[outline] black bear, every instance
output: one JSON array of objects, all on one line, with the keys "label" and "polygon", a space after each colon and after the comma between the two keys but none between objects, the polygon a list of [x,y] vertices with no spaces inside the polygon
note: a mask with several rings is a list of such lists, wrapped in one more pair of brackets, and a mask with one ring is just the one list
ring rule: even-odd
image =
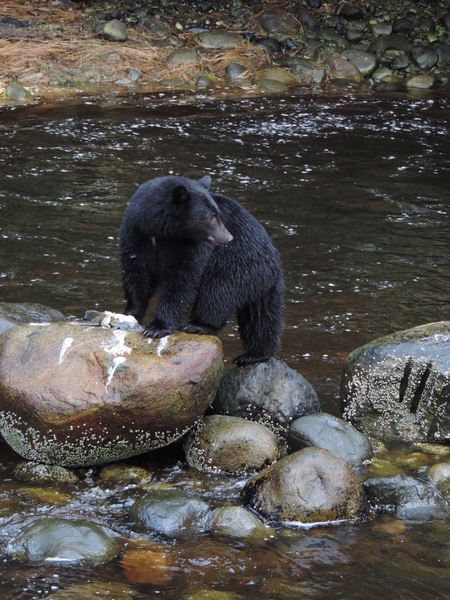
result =
[{"label": "black bear", "polygon": [[210,193],[211,178],[207,175],[199,181],[177,176],[167,176],[148,181],[139,187],[127,207],[120,231],[119,249],[121,258],[123,287],[127,303],[125,314],[132,315],[140,322],[144,316],[150,299],[157,291],[157,305],[153,318],[143,330],[144,335],[151,338],[161,338],[178,329],[189,333],[215,335],[223,329],[230,318],[236,315],[240,333],[246,352],[233,360],[239,366],[266,361],[278,351],[283,324],[284,292],[283,275],[280,257],[263,226],[234,200],[216,193]]}]

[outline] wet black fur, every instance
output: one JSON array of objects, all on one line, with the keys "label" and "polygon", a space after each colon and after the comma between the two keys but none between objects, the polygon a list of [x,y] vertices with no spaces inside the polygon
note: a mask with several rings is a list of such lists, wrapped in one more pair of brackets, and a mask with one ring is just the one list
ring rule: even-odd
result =
[{"label": "wet black fur", "polygon": [[[283,276],[280,257],[264,228],[238,203],[227,197],[209,192],[210,178],[206,177],[197,182],[183,177],[169,176],[148,181],[139,188],[131,200],[125,214],[120,232],[119,248],[122,266],[122,279],[127,305],[125,313],[135,316],[138,321],[143,320],[150,298],[157,292],[157,305],[153,318],[142,332],[148,337],[161,338],[178,329],[195,334],[216,334],[224,328],[230,318],[236,315],[240,333],[246,352],[233,360],[240,366],[267,360],[278,351],[283,324]],[[234,238],[226,244],[230,237],[228,231]]]}]

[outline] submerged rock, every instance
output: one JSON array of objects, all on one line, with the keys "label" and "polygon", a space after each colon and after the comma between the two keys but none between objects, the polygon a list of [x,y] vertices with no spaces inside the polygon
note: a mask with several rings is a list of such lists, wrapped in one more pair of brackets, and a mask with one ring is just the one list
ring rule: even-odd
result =
[{"label": "submerged rock", "polygon": [[196,494],[177,489],[165,489],[152,492],[134,503],[130,512],[130,517],[139,530],[148,531],[149,529],[160,534],[175,538],[183,538],[187,539],[205,530],[210,509],[209,504]]},{"label": "submerged rock", "polygon": [[47,596],[50,600],[97,600],[107,598],[113,600],[142,600],[145,598],[139,592],[124,584],[112,582],[91,582],[72,585],[65,589],[61,589]]},{"label": "submerged rock", "polygon": [[263,540],[275,535],[274,530],[266,526],[255,516],[251,512],[244,508],[239,506],[230,506],[216,509],[211,513],[209,521],[209,528],[213,534],[221,537],[242,538],[250,538],[252,541]]},{"label": "submerged rock", "polygon": [[31,462],[21,462],[14,470],[14,477],[18,480],[36,484],[51,483],[67,483],[71,484],[76,483],[79,481],[76,475],[63,467],[55,465],[48,465]]},{"label": "submerged rock", "polygon": [[189,433],[184,445],[187,461],[190,466],[205,471],[219,471],[231,473],[250,473],[261,470],[278,458],[278,441],[276,435],[261,424],[236,417],[221,415],[211,415],[205,417],[196,428]]},{"label": "submerged rock", "polygon": [[54,323],[46,325],[14,327],[0,337],[0,430],[5,439],[14,450],[29,460],[75,467],[102,464],[119,460],[167,445],[185,434],[203,414],[212,401],[222,372],[222,354],[220,341],[210,336],[190,336],[178,333],[159,340],[147,340],[141,334],[99,327],[86,327],[68,323]]},{"label": "submerged rock", "polygon": [[313,446],[328,450],[341,457],[352,466],[360,466],[363,462],[372,458],[373,452],[370,440],[344,420],[325,413],[319,413],[314,415],[309,415],[296,420],[291,424],[287,440],[289,446],[294,452],[302,448]]},{"label": "submerged rock", "polygon": [[438,463],[430,467],[428,474],[430,478],[437,487],[441,493],[446,494],[450,493],[450,462],[446,462],[442,463]]},{"label": "submerged rock", "polygon": [[345,361],[341,387],[341,399],[344,418],[349,421],[358,429],[375,437],[388,440],[443,442],[450,439],[450,322],[440,322],[421,326],[392,334],[374,341],[352,352]]},{"label": "submerged rock", "polygon": [[228,414],[260,422],[277,432],[288,427],[291,421],[302,416],[313,413],[320,412],[320,404],[316,392],[306,379],[291,369],[282,361],[272,358],[269,361],[250,366],[231,369],[222,377],[213,406],[214,412],[222,414]]},{"label": "submerged rock", "polygon": [[348,519],[363,515],[365,508],[365,500],[361,485],[350,466],[341,458],[326,450],[315,448],[305,448],[278,461],[248,481],[242,491],[242,498],[249,506],[267,520],[275,522],[308,523],[318,523]]},{"label": "submerged rock", "polygon": [[391,477],[384,477],[369,479],[363,482],[364,489],[369,499],[376,509],[388,511],[395,511],[398,516],[409,516],[418,515],[445,509],[445,501],[441,494],[434,488],[426,483],[404,474],[399,474]]},{"label": "submerged rock", "polygon": [[114,539],[107,534],[104,529],[94,523],[86,521],[75,521],[53,518],[46,518],[37,520],[28,525],[16,538],[9,543],[7,551],[16,557],[34,562],[42,562],[46,561],[79,563],[87,561],[96,564],[107,562],[118,555],[119,549]]}]

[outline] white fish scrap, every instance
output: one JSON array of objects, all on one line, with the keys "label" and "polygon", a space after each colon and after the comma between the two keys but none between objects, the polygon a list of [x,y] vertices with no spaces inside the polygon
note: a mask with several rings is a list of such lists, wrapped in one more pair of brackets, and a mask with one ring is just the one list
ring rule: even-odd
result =
[{"label": "white fish scrap", "polygon": [[67,351],[71,346],[74,340],[74,339],[69,337],[65,339],[64,339],[61,350],[59,356],[59,363],[57,364],[61,364],[65,354]]}]

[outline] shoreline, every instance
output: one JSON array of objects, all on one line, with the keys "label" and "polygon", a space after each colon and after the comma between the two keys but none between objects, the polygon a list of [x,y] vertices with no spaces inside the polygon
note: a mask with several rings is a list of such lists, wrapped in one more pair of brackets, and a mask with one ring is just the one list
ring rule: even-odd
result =
[{"label": "shoreline", "polygon": [[271,93],[282,94],[293,88],[303,87],[326,91],[330,85],[364,90],[399,91],[450,90],[450,12],[445,11],[445,3],[438,0],[432,5],[382,0],[375,7],[355,0],[348,4],[310,0],[301,3],[288,0],[235,2],[222,8],[213,7],[204,0],[168,1],[124,0],[110,4],[104,1],[30,0],[25,4],[6,4],[0,10],[0,100],[5,104],[103,94],[150,93],[176,90],[235,96],[252,96]]}]

